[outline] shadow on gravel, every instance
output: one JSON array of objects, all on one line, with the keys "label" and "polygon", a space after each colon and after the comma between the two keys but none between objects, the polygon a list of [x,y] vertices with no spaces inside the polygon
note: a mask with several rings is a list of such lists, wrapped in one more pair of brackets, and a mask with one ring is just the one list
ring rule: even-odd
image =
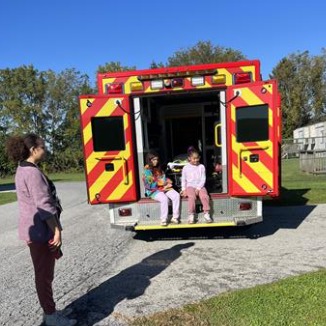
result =
[{"label": "shadow on gravel", "polygon": [[125,299],[133,299],[142,295],[151,282],[151,278],[155,277],[167,268],[170,264],[181,256],[181,251],[194,245],[193,241],[188,243],[176,245],[169,249],[163,250],[151,255],[144,259],[139,263],[132,266],[124,270],[118,274],[112,277],[73,302],[69,306],[74,312],[68,317],[77,319],[77,325],[90,326],[99,322],[110,315],[118,303]]},{"label": "shadow on gravel", "polygon": [[263,222],[247,226],[231,227],[217,227],[185,229],[165,229],[161,230],[137,232],[134,237],[136,240],[150,241],[180,239],[180,240],[199,239],[229,239],[244,238],[255,239],[272,235],[280,229],[296,229],[314,209],[317,206],[311,205],[309,206],[299,206],[273,207],[265,206],[263,210]]}]

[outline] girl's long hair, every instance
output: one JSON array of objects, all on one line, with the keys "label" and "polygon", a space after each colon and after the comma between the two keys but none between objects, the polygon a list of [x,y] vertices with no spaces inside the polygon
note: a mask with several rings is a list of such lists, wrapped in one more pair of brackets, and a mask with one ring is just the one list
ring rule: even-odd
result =
[{"label": "girl's long hair", "polygon": [[158,162],[157,166],[154,167],[152,161],[153,158],[155,157],[159,158],[159,157],[158,153],[152,151],[148,153],[147,152],[146,159],[146,163],[150,170],[152,171],[153,175],[162,175],[163,172],[160,163],[160,159]]}]

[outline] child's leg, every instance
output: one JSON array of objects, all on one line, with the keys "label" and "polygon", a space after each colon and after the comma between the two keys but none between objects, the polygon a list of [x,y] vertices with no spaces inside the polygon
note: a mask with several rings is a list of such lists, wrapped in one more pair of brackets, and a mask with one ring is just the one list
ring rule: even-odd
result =
[{"label": "child's leg", "polygon": [[160,204],[161,212],[161,216],[160,218],[162,222],[165,222],[167,220],[168,214],[168,197],[162,192],[158,192],[153,198],[154,200],[159,201],[161,205]]},{"label": "child's leg", "polygon": [[174,218],[178,219],[180,214],[179,207],[180,209],[180,196],[178,192],[173,189],[166,192],[166,196],[170,198],[172,202],[173,215],[173,219]]},{"label": "child's leg", "polygon": [[191,187],[187,187],[186,189],[186,193],[188,198],[188,213],[190,214],[194,214],[195,212],[195,207],[196,197],[197,197],[195,192],[195,188]]},{"label": "child's leg", "polygon": [[201,202],[203,206],[203,210],[205,214],[206,213],[210,211],[209,196],[205,187],[203,187],[199,192],[199,197]]}]

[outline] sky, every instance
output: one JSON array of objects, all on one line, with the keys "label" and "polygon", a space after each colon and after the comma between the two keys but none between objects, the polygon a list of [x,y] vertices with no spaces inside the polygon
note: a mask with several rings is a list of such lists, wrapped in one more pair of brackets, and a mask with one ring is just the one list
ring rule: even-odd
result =
[{"label": "sky", "polygon": [[112,61],[118,61],[124,66],[135,66],[139,69],[148,69],[152,61],[166,63],[169,57],[177,51],[194,46],[200,41],[210,41],[214,45],[240,51],[249,59],[260,59],[263,78],[268,79],[269,75],[280,60],[290,54],[307,51],[312,55],[320,55],[326,46],[326,0],[295,1],[293,0],[253,1],[231,0],[226,1],[216,0],[140,0],[136,1],[126,0],[52,0],[0,0],[0,69],[15,68],[24,65],[31,65],[41,71],[50,69],[59,72],[71,67],[89,75],[94,83],[97,67]]}]

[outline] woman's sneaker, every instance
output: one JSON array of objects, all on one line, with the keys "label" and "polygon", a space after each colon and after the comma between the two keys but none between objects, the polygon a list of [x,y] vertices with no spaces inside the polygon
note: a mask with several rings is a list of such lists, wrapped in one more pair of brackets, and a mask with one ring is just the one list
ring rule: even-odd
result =
[{"label": "woman's sneaker", "polygon": [[194,224],[195,223],[195,219],[194,214],[189,214],[188,219],[188,223],[190,224]]},{"label": "woman's sneaker", "polygon": [[44,317],[44,322],[46,326],[72,326],[76,324],[77,322],[78,321],[74,319],[70,319],[66,317],[57,311],[54,313],[49,315],[45,314]]},{"label": "woman's sneaker", "polygon": [[161,221],[161,226],[167,226],[168,225],[167,221]]},{"label": "woman's sneaker", "polygon": [[213,222],[212,218],[211,218],[209,213],[204,213],[204,218],[207,224],[208,223],[212,223]]},{"label": "woman's sneaker", "polygon": [[180,222],[179,218],[175,217],[173,217],[170,222],[174,224],[179,224]]}]

